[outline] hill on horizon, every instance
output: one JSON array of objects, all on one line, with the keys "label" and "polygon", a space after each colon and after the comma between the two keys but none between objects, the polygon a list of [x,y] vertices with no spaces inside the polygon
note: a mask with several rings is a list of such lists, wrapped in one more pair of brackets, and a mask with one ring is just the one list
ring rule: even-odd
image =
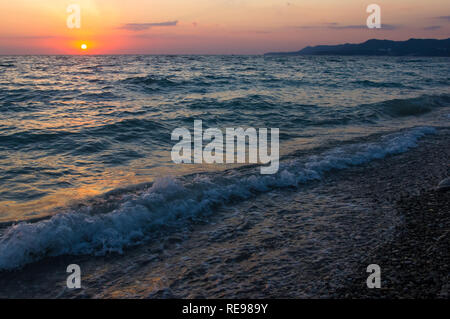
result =
[{"label": "hill on horizon", "polygon": [[441,40],[435,39],[412,39],[405,41],[382,40],[372,39],[362,43],[356,44],[351,44],[349,43],[337,45],[329,45],[309,46],[299,51],[291,52],[275,52],[267,53],[264,55],[274,55],[278,56],[283,55],[358,55],[381,56],[431,56],[450,57],[450,38]]}]

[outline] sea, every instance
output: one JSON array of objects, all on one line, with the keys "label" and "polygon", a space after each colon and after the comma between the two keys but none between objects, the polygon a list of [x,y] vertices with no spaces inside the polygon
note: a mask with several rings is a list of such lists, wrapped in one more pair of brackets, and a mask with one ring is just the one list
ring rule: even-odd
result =
[{"label": "sea", "polygon": [[[112,55],[108,56],[0,56],[0,271],[13,271],[34,263],[60,256],[87,258],[136,255],[136,250],[168,242],[151,253],[156,263],[164,256],[181,265],[194,257],[180,255],[174,260],[176,247],[186,245],[189,238],[197,238],[196,245],[212,258],[209,264],[241,261],[256,253],[264,255],[256,241],[250,250],[243,241],[238,254],[232,244],[243,232],[282,233],[272,218],[265,217],[267,206],[260,207],[261,202],[281,203],[285,192],[304,192],[297,200],[307,200],[295,211],[299,234],[309,231],[310,241],[305,244],[311,257],[318,246],[322,257],[325,248],[326,232],[316,237],[308,229],[334,223],[333,214],[319,214],[320,218],[313,218],[315,212],[323,212],[324,201],[320,194],[308,193],[308,185],[322,183],[324,176],[409,151],[417,146],[420,139],[450,127],[450,58],[400,57],[270,56],[193,56]],[[204,128],[278,128],[280,133],[280,169],[275,175],[261,175],[258,165],[234,164],[176,164],[171,160],[172,133],[177,127],[193,130],[194,120],[202,120]],[[225,246],[216,247],[217,243],[228,241],[227,248],[234,251],[237,259],[219,261],[214,259]],[[186,277],[185,282],[205,275],[209,268],[202,264],[197,272]],[[212,280],[226,280],[220,276]]]}]

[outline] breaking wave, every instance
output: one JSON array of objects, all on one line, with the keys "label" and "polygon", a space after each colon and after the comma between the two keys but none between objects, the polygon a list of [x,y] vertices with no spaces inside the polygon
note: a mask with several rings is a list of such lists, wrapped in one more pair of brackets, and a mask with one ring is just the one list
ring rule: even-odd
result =
[{"label": "breaking wave", "polygon": [[7,228],[0,238],[0,270],[12,270],[49,256],[70,255],[102,255],[113,252],[122,253],[124,249],[156,238],[165,230],[174,228],[179,229],[196,220],[201,219],[213,213],[216,208],[237,201],[250,198],[267,191],[289,187],[295,187],[313,180],[320,180],[325,173],[367,163],[373,160],[404,152],[417,146],[417,142],[423,135],[436,133],[433,127],[418,127],[411,129],[382,136],[378,141],[374,142],[348,144],[330,149],[318,155],[297,158],[281,162],[279,173],[271,176],[260,175],[258,167],[232,170],[225,173],[205,174],[175,178],[166,177],[156,181],[142,193],[126,193],[116,208],[107,213],[97,214],[89,207],[58,214],[48,219],[33,223],[22,222]]},{"label": "breaking wave", "polygon": [[392,117],[396,117],[420,115],[430,112],[434,109],[440,107],[446,107],[450,105],[450,95],[446,94],[441,95],[424,95],[416,98],[404,99],[398,99],[388,100],[374,105],[382,113]]}]

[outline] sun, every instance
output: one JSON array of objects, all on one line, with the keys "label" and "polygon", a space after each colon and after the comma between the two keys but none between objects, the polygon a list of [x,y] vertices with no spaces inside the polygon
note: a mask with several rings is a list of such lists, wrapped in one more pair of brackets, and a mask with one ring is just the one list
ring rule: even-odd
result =
[{"label": "sun", "polygon": [[86,44],[82,44],[81,47],[82,50],[86,50],[88,48]]}]

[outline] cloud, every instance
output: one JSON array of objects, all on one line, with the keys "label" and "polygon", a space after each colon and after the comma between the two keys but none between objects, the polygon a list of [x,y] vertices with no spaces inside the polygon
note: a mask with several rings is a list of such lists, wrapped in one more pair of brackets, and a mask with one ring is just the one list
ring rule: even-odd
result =
[{"label": "cloud", "polygon": [[176,26],[178,23],[178,21],[167,21],[169,22],[153,23],[131,23],[125,24],[119,28],[122,29],[132,31],[141,31],[149,29],[155,27],[167,27]]},{"label": "cloud", "polygon": [[435,19],[444,20],[449,21],[450,23],[450,16],[438,16],[440,17],[435,17]]},{"label": "cloud", "polygon": [[335,22],[330,22],[332,23],[324,23],[320,25],[311,25],[297,26],[294,28],[303,29],[321,29],[332,28],[338,26],[339,24]]},{"label": "cloud", "polygon": [[[330,29],[335,29],[339,30],[344,29],[368,29],[368,26],[366,25],[332,25],[327,27]],[[399,28],[399,26],[395,25],[385,24],[381,24],[381,29],[388,30],[395,30]]]},{"label": "cloud", "polygon": [[300,29],[314,29],[321,28],[323,27],[313,26],[296,26],[293,28]]},{"label": "cloud", "polygon": [[[327,29],[338,30],[355,29],[353,30],[370,29],[365,25],[339,25],[341,24],[334,22],[330,22],[332,23],[325,23],[321,25],[299,26],[295,28],[306,29]],[[381,26],[381,30],[395,30],[401,27],[399,25],[383,24]],[[378,30],[376,29],[371,29],[374,30]]]},{"label": "cloud", "polygon": [[249,30],[246,32],[254,34],[269,34],[273,33],[271,31],[263,30]]},{"label": "cloud", "polygon": [[0,39],[4,39],[21,40],[33,40],[48,39],[57,38],[54,36],[47,35],[44,35],[40,36],[0,36]]},{"label": "cloud", "polygon": [[331,25],[326,28],[333,29],[339,29],[337,30],[344,29],[364,29],[368,28],[367,25]]},{"label": "cloud", "polygon": [[430,31],[431,30],[437,30],[442,28],[442,26],[436,25],[437,26],[432,26],[424,27],[424,30]]}]

